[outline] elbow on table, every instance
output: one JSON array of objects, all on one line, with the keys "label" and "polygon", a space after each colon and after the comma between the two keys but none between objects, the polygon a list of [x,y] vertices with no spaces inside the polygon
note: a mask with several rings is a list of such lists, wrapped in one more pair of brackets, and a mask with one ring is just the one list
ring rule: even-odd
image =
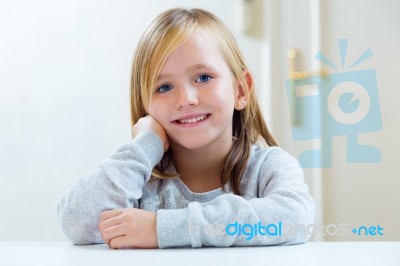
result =
[{"label": "elbow on table", "polygon": [[300,244],[305,243],[309,241],[311,237],[313,232],[309,232],[310,230],[310,226],[314,225],[315,223],[316,208],[314,200],[310,198],[310,201],[306,204],[302,205],[302,207],[298,208],[295,214],[295,218],[290,228],[295,231],[288,233],[286,244]]},{"label": "elbow on table", "polygon": [[61,212],[59,207],[58,211],[58,215],[61,226],[63,231],[65,235],[73,244],[80,245],[84,245],[97,244],[104,243],[101,237],[97,224],[92,224],[84,214],[77,216],[76,213],[73,214],[67,211]]}]

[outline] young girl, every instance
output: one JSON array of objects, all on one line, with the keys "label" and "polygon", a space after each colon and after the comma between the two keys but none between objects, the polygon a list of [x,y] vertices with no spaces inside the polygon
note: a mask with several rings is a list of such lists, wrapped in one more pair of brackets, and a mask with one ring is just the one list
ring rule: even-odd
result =
[{"label": "young girl", "polygon": [[255,97],[252,76],[244,62],[238,46],[229,30],[218,18],[206,11],[198,9],[172,9],[159,15],[144,34],[137,47],[133,63],[131,91],[131,109],[133,129],[133,140],[122,146],[89,175],[78,179],[58,205],[58,214],[65,234],[75,244],[107,243],[111,248],[147,248],[268,245],[304,243],[309,237],[306,230],[288,231],[288,226],[299,225],[306,227],[314,221],[315,205],[304,182],[302,170],[295,159],[276,145],[265,124]]}]

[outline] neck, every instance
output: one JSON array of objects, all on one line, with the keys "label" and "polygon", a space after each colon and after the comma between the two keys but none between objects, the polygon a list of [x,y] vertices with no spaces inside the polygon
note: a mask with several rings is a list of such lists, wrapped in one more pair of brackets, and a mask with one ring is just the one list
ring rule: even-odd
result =
[{"label": "neck", "polygon": [[221,187],[221,173],[224,166],[226,157],[228,154],[232,145],[232,138],[228,142],[224,141],[217,142],[210,144],[207,146],[196,149],[187,149],[177,144],[170,143],[174,154],[174,164],[179,174],[181,179],[190,190],[197,193],[204,192],[219,188]]}]

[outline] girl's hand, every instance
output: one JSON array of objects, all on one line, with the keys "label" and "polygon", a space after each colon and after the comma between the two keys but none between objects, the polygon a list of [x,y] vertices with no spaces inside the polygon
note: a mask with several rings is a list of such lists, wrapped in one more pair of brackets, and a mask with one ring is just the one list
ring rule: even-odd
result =
[{"label": "girl's hand", "polygon": [[133,208],[126,209],[117,209],[103,212],[100,219],[99,226],[101,235],[105,243],[110,247],[114,249],[123,248],[158,248],[157,232],[156,227],[156,213],[144,210]]},{"label": "girl's hand", "polygon": [[149,130],[158,135],[161,139],[164,145],[164,151],[167,151],[169,147],[168,137],[165,130],[158,121],[153,118],[152,116],[148,115],[145,117],[143,117],[139,119],[137,123],[133,126],[133,137],[134,137],[147,130]]}]

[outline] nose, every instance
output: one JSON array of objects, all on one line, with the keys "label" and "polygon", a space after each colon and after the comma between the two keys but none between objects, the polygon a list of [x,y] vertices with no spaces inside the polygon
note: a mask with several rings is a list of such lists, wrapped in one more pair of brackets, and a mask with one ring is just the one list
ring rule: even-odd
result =
[{"label": "nose", "polygon": [[195,106],[197,106],[199,102],[198,99],[198,93],[196,88],[190,85],[185,85],[177,88],[177,97],[175,105],[176,110],[177,109],[182,109],[186,107]]}]

